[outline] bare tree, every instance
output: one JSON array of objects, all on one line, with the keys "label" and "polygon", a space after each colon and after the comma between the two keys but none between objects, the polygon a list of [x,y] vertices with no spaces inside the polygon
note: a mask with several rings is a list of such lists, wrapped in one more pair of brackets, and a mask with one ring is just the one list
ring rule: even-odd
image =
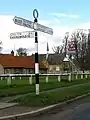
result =
[{"label": "bare tree", "polygon": [[18,51],[17,52],[18,56],[27,56],[27,49],[25,48],[20,48],[16,50]]},{"label": "bare tree", "polygon": [[87,43],[88,52],[88,56],[90,53],[90,28],[88,31],[88,43],[87,41],[88,45]]},{"label": "bare tree", "polygon": [[66,57],[67,53],[67,45],[69,36],[69,32],[67,32],[65,33],[64,42],[64,54],[65,52],[64,56]]},{"label": "bare tree", "polygon": [[87,55],[88,48],[87,47],[87,36],[83,29],[80,29],[78,30],[73,33],[72,32],[72,36],[75,42],[75,50],[76,52],[75,57],[77,61],[78,61],[83,72],[84,72],[85,66],[85,59]]},{"label": "bare tree", "polygon": [[55,54],[57,54],[62,53],[63,47],[62,45],[58,46],[54,46],[52,49]]}]

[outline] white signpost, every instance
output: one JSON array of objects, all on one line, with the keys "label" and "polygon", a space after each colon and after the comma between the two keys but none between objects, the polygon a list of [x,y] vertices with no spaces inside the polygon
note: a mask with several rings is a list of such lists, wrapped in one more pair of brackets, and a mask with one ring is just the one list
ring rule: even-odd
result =
[{"label": "white signpost", "polygon": [[11,39],[22,38],[33,38],[34,36],[35,40],[35,72],[36,86],[36,95],[39,95],[39,67],[38,52],[38,32],[36,31],[40,31],[48,34],[53,35],[53,29],[40,24],[38,24],[38,19],[37,21],[38,16],[38,12],[37,9],[34,9],[33,13],[34,21],[34,22],[27,20],[26,19],[15,16],[13,19],[14,23],[18,25],[30,28],[35,30],[35,32],[30,31],[28,32],[21,32],[23,33],[19,32],[15,33],[11,33],[10,36]]},{"label": "white signpost", "polygon": [[10,39],[14,39],[25,38],[34,38],[35,36],[35,31],[27,31],[23,32],[19,32],[11,33],[10,35]]}]

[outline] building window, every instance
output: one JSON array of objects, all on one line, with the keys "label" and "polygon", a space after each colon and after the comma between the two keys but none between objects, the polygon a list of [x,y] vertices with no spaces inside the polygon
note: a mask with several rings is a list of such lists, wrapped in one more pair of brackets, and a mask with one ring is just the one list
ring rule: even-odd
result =
[{"label": "building window", "polygon": [[59,71],[60,70],[58,65],[57,67],[56,65],[56,71]]},{"label": "building window", "polygon": [[51,65],[49,69],[50,69],[51,72],[52,70],[52,66]]},{"label": "building window", "polygon": [[5,74],[10,74],[11,73],[11,69],[7,69],[6,67],[5,72]]}]

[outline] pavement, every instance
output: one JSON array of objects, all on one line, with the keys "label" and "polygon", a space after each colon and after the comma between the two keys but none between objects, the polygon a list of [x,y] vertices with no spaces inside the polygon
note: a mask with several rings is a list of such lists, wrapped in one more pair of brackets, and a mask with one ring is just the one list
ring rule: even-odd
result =
[{"label": "pavement", "polygon": [[16,105],[11,107],[5,108],[0,110],[0,120],[1,120],[1,117],[10,116],[12,115],[25,113],[35,111],[41,108],[39,107],[32,107],[28,106],[30,107],[26,106],[24,106]]},{"label": "pavement", "polygon": [[14,106],[18,105],[18,103],[10,103],[0,102],[0,109],[2,109]]}]

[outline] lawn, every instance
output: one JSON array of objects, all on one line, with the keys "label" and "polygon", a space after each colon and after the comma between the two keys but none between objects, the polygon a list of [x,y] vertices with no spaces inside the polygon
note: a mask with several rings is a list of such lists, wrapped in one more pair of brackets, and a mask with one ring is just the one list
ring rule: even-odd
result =
[{"label": "lawn", "polygon": [[[7,79],[1,80],[0,81],[0,97],[11,96],[22,94],[27,93],[35,92],[35,80],[33,77],[33,84],[31,85],[29,85],[29,81],[28,78],[22,77],[22,79],[18,78],[14,79],[12,79],[12,83],[9,87],[7,84]],[[80,77],[78,80],[74,80],[70,82],[68,82],[67,77],[68,76],[62,76],[62,78],[63,78],[61,82],[58,82],[57,80],[57,76],[49,76],[49,81],[47,84],[45,81],[45,76],[41,76],[40,79],[40,91],[50,90],[51,89],[63,87],[72,85],[76,84],[80,84],[90,82],[90,81],[89,79],[85,79],[81,80]],[[73,77],[74,79],[74,76]]]}]

